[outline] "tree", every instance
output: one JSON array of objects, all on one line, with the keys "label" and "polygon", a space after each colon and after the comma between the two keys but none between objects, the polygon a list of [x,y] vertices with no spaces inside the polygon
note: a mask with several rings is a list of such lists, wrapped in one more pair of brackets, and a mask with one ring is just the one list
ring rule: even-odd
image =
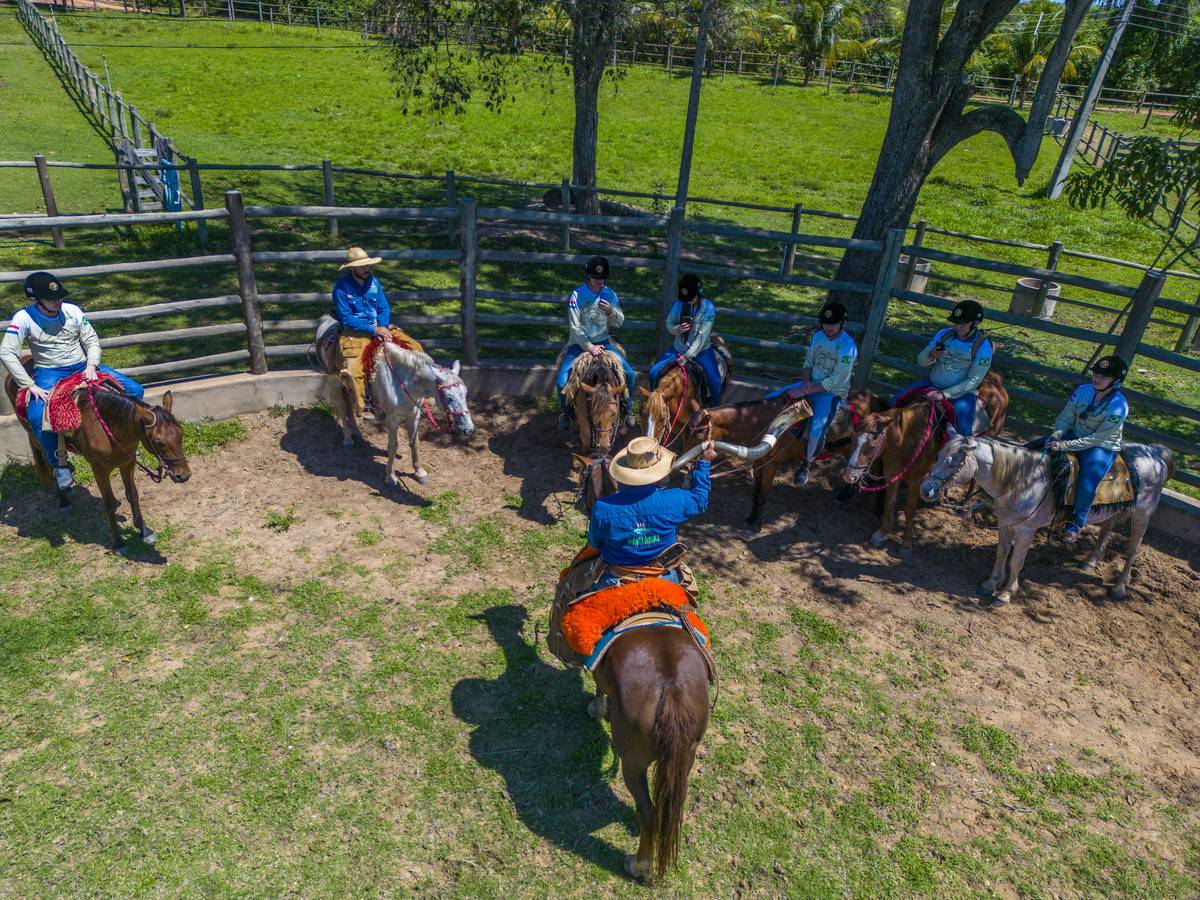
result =
[{"label": "tree", "polygon": [[[595,188],[597,184],[598,97],[600,85],[612,56],[617,35],[631,11],[628,0],[490,0],[476,3],[463,0],[385,0],[395,83],[404,113],[463,111],[471,97],[482,94],[487,108],[499,111],[510,98],[511,85],[522,76],[518,58],[540,33],[569,29],[575,115],[572,151],[572,182],[582,187],[576,202],[587,212],[599,211]],[[549,56],[542,71],[552,72],[556,57]]]},{"label": "tree", "polygon": [[[1034,2],[1022,3],[987,43],[987,50],[999,67],[1019,81],[1019,108],[1023,108],[1030,88],[1041,76],[1061,25],[1063,10],[1061,6],[1048,0],[1034,0]],[[1072,46],[1062,71],[1062,78],[1074,80],[1079,70],[1094,63],[1100,57],[1100,48],[1075,42]]]},{"label": "tree", "polygon": [[[907,227],[920,190],[933,167],[957,144],[987,130],[1003,136],[1014,162],[1017,182],[1023,183],[1036,160],[1042,140],[1044,123],[1069,55],[1071,43],[1088,10],[1090,0],[1065,0],[1062,17],[1026,120],[1007,106],[988,105],[966,110],[974,89],[965,71],[973,55],[1015,7],[1018,0],[959,0],[948,27],[940,28],[944,0],[911,0],[905,23],[889,121],[873,177],[852,236],[864,240],[883,240],[889,229]],[[836,279],[870,283],[879,265],[879,252],[850,250],[843,256]],[[855,293],[834,290],[834,294],[857,318],[865,318],[867,298]]]},{"label": "tree", "polygon": [[794,6],[791,23],[784,29],[793,50],[799,57],[804,67],[804,80],[806,84],[822,65],[831,67],[843,59],[865,60],[872,42],[861,40],[863,29],[861,18],[864,12],[863,6],[851,0],[803,0]]}]

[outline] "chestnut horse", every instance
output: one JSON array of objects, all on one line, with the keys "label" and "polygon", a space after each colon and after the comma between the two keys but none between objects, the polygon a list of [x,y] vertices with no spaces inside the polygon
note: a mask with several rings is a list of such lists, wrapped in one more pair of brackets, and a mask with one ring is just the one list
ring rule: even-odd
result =
[{"label": "chestnut horse", "polygon": [[[900,408],[870,414],[861,420],[854,433],[852,447],[844,475],[845,482],[866,491],[885,491],[879,527],[869,539],[874,547],[884,547],[894,521],[901,481],[907,485],[904,513],[905,523],[899,556],[906,561],[911,559],[914,524],[920,485],[935,462],[946,432],[941,403],[921,401]],[[991,423],[976,421],[981,435],[994,436],[1000,432],[1006,419],[1009,397],[1000,374],[994,371],[987,373],[977,392]],[[878,462],[883,478],[876,484],[864,484],[866,474]]]},{"label": "chestnut horse", "polygon": [[[144,522],[134,475],[139,445],[144,448],[158,461],[157,472],[142,467],[154,480],[161,480],[164,472],[176,483],[186,482],[191,473],[182,449],[183,435],[181,426],[172,414],[172,394],[168,391],[163,397],[161,406],[153,406],[118,391],[100,387],[91,387],[78,392],[75,399],[81,413],[81,425],[75,430],[65,434],[66,439],[90,463],[102,499],[114,550],[121,551],[125,544],[116,517],[119,502],[114,495],[110,480],[113,469],[119,470],[135,526],[146,544],[154,544],[158,537]],[[29,423],[21,420],[27,432],[38,478],[44,485],[55,486],[54,473]],[[10,375],[5,378],[5,392],[11,404],[16,407],[17,385]],[[70,508],[69,492],[57,490],[60,508]]]},{"label": "chestnut horse", "polygon": [[[609,718],[614,750],[620,761],[624,782],[634,798],[639,829],[638,853],[626,857],[626,868],[632,876],[650,881],[662,877],[676,860],[689,776],[700,741],[706,731],[709,711],[709,673],[706,659],[689,633],[681,628],[657,627],[630,630],[615,641],[593,673],[597,692],[587,711],[598,719]],[[652,763],[656,764],[652,794],[646,774]]]},{"label": "chestnut horse", "polygon": [[[686,425],[691,417],[702,408],[700,379],[704,377],[696,363],[690,361],[684,367],[673,363],[663,371],[653,391],[639,388],[644,397],[643,416],[647,436],[656,437],[661,445],[668,447],[686,432]],[[731,357],[723,339],[717,335],[712,337],[713,346],[725,360],[727,365],[731,367]]]},{"label": "chestnut horse", "polygon": [[[690,445],[709,439],[746,446],[754,446],[776,417],[792,402],[784,394],[773,398],[739,403],[701,411],[692,416],[685,441]],[[804,458],[807,445],[806,418],[801,420],[767,453],[753,464],[754,485],[751,510],[742,535],[750,536],[760,531],[762,514],[769,491],[779,468]],[[849,453],[849,442],[837,439],[836,431],[849,428],[852,420],[884,407],[882,401],[867,392],[859,391],[850,394],[829,426],[827,444],[832,453]],[[801,436],[795,429],[806,430]]]},{"label": "chestnut horse", "polygon": [[615,354],[608,351],[598,360],[586,353],[578,357],[566,389],[566,398],[574,407],[580,435],[581,453],[585,456],[606,456],[612,452],[620,421],[621,399],[630,388],[624,382],[623,370]]}]

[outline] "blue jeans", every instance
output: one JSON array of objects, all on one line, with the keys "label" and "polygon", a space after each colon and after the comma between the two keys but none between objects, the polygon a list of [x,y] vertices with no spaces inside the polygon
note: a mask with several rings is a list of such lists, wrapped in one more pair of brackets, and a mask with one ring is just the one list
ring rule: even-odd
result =
[{"label": "blue jeans", "polygon": [[[959,434],[968,437],[972,435],[976,413],[978,398],[978,394],[970,393],[951,400],[955,413],[955,427]],[[928,378],[923,378],[912,384],[891,398],[890,405],[894,407],[897,398],[907,391],[920,388],[937,389]]]},{"label": "blue jeans", "polygon": [[[695,357],[695,361],[703,371],[711,399],[711,406],[719,406],[723,389],[718,359],[715,349],[710,346]],[[673,348],[668,348],[655,362],[651,367],[648,374],[651,390],[655,387],[659,379],[668,366],[674,363],[679,355]]]},{"label": "blue jeans", "polygon": [[[620,579],[613,573],[607,571],[592,585],[592,590],[599,590],[615,586],[620,583]],[[677,584],[681,583],[681,577],[678,569],[671,569],[658,576],[663,579]]]},{"label": "blue jeans", "polygon": [[[578,345],[573,344],[568,346],[562,363],[556,377],[556,388],[558,395],[560,407],[564,413],[568,412],[566,401],[563,393],[570,376],[570,372],[574,362],[585,350]],[[622,402],[622,408],[628,408],[631,403],[632,394],[636,389],[636,374],[630,364],[610,340],[597,345],[614,353],[621,361],[624,371],[628,390]]]},{"label": "blue jeans", "polygon": [[[818,393],[808,395],[807,399],[812,410],[812,416],[809,424],[806,457],[810,463],[823,447],[825,431],[841,404],[843,398],[823,391]],[[803,387],[807,382],[801,380],[768,393],[764,399],[771,399],[779,396],[790,390]]]},{"label": "blue jeans", "polygon": [[[52,466],[57,465],[58,437],[57,432],[40,430],[43,421],[45,402],[31,395],[28,407],[28,416],[31,426],[38,435],[38,439],[48,461]],[[33,375],[36,386],[49,391],[61,380],[84,369],[87,362],[81,362],[70,366],[39,368],[35,368]],[[97,372],[113,376],[120,383],[127,394],[140,400],[144,395],[144,388],[127,376],[104,365],[98,365]]]},{"label": "blue jeans", "polygon": [[[1093,504],[1098,485],[1111,468],[1117,453],[1103,448],[1094,447],[1076,451],[1079,466],[1074,502],[1074,516],[1072,523],[1076,529],[1082,529],[1086,523],[1087,516]],[[1074,436],[1069,433],[1062,440],[1071,440]]]}]

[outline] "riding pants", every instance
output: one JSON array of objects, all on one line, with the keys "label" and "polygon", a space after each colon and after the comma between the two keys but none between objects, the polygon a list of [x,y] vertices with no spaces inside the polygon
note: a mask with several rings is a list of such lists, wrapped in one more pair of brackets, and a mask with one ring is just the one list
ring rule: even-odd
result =
[{"label": "riding pants", "polygon": [[[723,387],[719,364],[716,350],[710,346],[696,356],[695,361],[703,371],[711,400],[710,405],[715,407],[720,404]],[[651,389],[655,387],[659,379],[669,366],[675,363],[680,355],[673,349],[669,348],[654,362],[649,371],[649,381]]]},{"label": "riding pants", "polygon": [[[976,414],[978,399],[978,395],[974,393],[969,393],[950,400],[954,408],[956,421],[955,428],[963,436],[968,437],[972,435]],[[937,389],[929,379],[923,378],[893,396],[890,401],[890,405],[894,407],[897,399],[908,391],[922,388]]]},{"label": "riding pants", "polygon": [[[58,461],[58,434],[50,430],[41,430],[44,419],[45,402],[31,395],[28,406],[28,421],[37,434],[39,442],[48,461],[52,466],[65,465],[66,460]],[[33,374],[35,384],[48,392],[63,379],[85,369],[86,362],[82,361],[73,365],[57,367],[35,368]],[[105,365],[97,365],[97,372],[109,375],[116,379],[128,395],[137,399],[144,397],[144,388],[129,377]]]},{"label": "riding pants", "polygon": [[[606,570],[592,586],[592,590],[596,591],[615,586],[621,583],[621,579],[615,574]],[[680,584],[682,580],[680,572],[678,568],[674,568],[666,571],[658,577],[676,584]]]},{"label": "riding pants", "polygon": [[[1118,452],[1096,447],[1074,451],[1079,467],[1075,490],[1073,526],[1079,530],[1083,528],[1093,503],[1098,485],[1111,468]],[[1034,450],[1043,450],[1050,438],[1042,436],[1027,442],[1024,447]],[[1073,432],[1067,432],[1059,439],[1065,441],[1072,440],[1076,437]]]},{"label": "riding pants", "polygon": [[[556,378],[556,388],[561,409],[564,413],[571,414],[565,399],[564,391],[570,376],[570,372],[575,360],[584,352],[584,348],[576,344],[571,344],[567,348]],[[631,365],[611,340],[596,345],[614,353],[621,362],[625,375],[627,390],[622,402],[622,411],[628,410],[631,405],[631,397],[636,388],[636,374]]]}]

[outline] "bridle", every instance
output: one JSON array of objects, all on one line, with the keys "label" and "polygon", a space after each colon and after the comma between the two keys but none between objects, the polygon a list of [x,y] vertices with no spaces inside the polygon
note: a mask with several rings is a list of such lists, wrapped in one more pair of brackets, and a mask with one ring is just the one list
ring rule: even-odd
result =
[{"label": "bridle", "polygon": [[[438,375],[452,375],[451,371],[439,366],[433,368],[435,374],[434,381],[434,386],[438,396],[437,403],[447,419],[444,426],[437,421],[428,408],[428,397],[418,400],[411,392],[408,386],[402,379],[398,379],[405,392],[416,408],[420,409],[436,431],[441,432],[450,432],[454,430],[454,418],[464,418],[469,416],[469,412],[452,409],[447,400],[445,392],[456,385],[455,383],[445,384],[439,379]],[[461,384],[461,379],[454,378],[457,384]]]},{"label": "bridle", "polygon": [[[859,490],[866,492],[877,492],[892,486],[906,475],[922,454],[937,426],[940,404],[931,402],[929,418],[923,438],[915,451],[902,468],[887,479],[874,479],[881,483],[873,485],[859,484]],[[882,452],[884,442],[880,441],[877,449],[865,464],[856,466],[847,465],[847,471],[861,473],[855,476],[853,484],[873,477],[868,471]],[[867,431],[862,434],[879,437],[895,422],[889,422],[887,426],[877,431]]]},{"label": "bridle", "polygon": [[[602,431],[596,428],[592,402],[595,395],[589,394],[585,403],[587,414],[587,422],[593,451],[602,450],[605,457],[610,453],[620,422],[619,406],[621,402],[619,396],[615,397],[618,405],[618,412],[613,418],[611,425]],[[597,434],[602,434],[606,440],[602,447],[597,440]]]},{"label": "bridle", "polygon": [[[129,397],[125,397],[134,407],[148,409],[153,417],[150,423],[146,423],[134,416],[140,431],[140,438],[132,448],[127,448],[115,435],[102,415],[95,401],[94,394],[96,383],[91,381],[87,385],[88,400],[92,411],[109,440],[126,454],[127,460],[131,460],[155,483],[160,483],[171,464],[186,462],[186,456],[172,457],[163,455],[151,438],[151,433],[157,428],[161,421],[159,409]],[[144,444],[158,461],[157,469],[153,471],[140,461],[138,454]],[[101,387],[105,391],[116,396],[123,396],[110,389]]]},{"label": "bridle", "polygon": [[[947,476],[938,476],[934,470],[929,473],[926,480],[935,482],[938,486],[937,495],[941,494],[947,486],[956,483],[959,475],[965,467],[968,461],[973,458],[973,452],[965,442],[960,449],[962,453],[962,459]],[[981,489],[977,488],[973,493],[977,493]]]},{"label": "bridle", "polygon": [[687,400],[689,384],[687,371],[688,365],[685,357],[679,356],[677,360],[683,360],[682,364],[678,366],[683,379],[683,384],[676,410],[669,427],[665,439],[660,443],[664,447],[668,447],[676,440],[682,436],[684,429],[680,428],[677,434],[674,430],[679,422],[680,416]]},{"label": "bridle", "polygon": [[[607,466],[610,461],[610,456],[608,451],[601,456],[592,458],[581,475],[580,485],[575,502],[585,502],[588,488],[592,481],[597,467],[602,466],[600,478],[601,479],[600,490],[603,490],[605,477],[607,472]],[[599,493],[596,498],[599,499]]]}]

